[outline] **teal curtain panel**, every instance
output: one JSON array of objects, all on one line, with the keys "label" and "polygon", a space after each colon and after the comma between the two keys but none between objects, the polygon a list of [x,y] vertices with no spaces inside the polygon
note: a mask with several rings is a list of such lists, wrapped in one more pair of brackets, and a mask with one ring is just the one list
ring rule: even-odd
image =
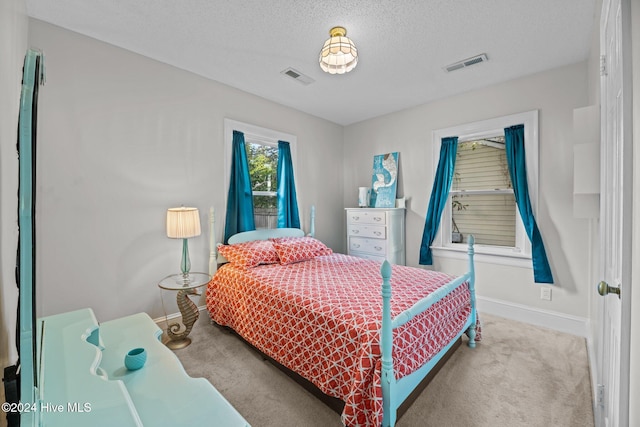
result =
[{"label": "teal curtain panel", "polygon": [[285,141],[278,141],[277,187],[278,228],[300,228],[300,223],[295,184],[291,155],[290,144]]},{"label": "teal curtain panel", "polygon": [[244,137],[244,133],[233,130],[233,136],[232,159],[228,194],[224,238],[224,243],[227,244],[229,237],[234,234],[245,231],[255,230],[254,212],[252,188],[247,157]]},{"label": "teal curtain panel", "polygon": [[448,201],[448,195],[451,187],[454,171],[457,149],[458,137],[448,137],[442,139],[439,159],[428,208],[419,255],[419,264],[424,265],[433,265],[431,246],[438,230],[442,213]]},{"label": "teal curtain panel", "polygon": [[553,278],[551,270],[546,254],[542,238],[534,217],[529,195],[526,170],[524,138],[524,125],[517,125],[504,129],[505,135],[505,145],[508,168],[513,187],[515,199],[526,231],[532,245],[532,257],[534,280],[537,283],[553,283]]}]

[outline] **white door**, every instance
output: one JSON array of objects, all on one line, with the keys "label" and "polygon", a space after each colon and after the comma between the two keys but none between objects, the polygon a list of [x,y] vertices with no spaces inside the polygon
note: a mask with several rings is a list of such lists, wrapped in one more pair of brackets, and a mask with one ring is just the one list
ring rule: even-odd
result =
[{"label": "white door", "polygon": [[628,20],[630,9],[629,0],[604,0],[600,27],[602,59],[601,102],[602,135],[601,178],[600,273],[602,281],[597,288],[602,296],[599,324],[603,326],[599,341],[598,373],[601,394],[596,412],[596,422],[598,426],[615,427],[628,427],[629,404],[628,400],[629,386],[629,300],[627,292],[630,288],[631,268],[631,154],[630,73],[629,60],[630,27]]}]

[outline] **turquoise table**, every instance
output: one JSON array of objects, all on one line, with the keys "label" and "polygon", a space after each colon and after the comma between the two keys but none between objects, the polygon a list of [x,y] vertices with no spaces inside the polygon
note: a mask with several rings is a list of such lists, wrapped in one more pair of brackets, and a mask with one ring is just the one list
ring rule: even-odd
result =
[{"label": "turquoise table", "polygon": [[[38,421],[35,425],[72,427],[77,426],[198,426],[211,425],[212,420],[216,420],[216,426],[245,427],[250,425],[205,378],[189,378],[174,353],[158,340],[162,332],[146,313],[140,313],[99,324],[90,308],[38,319],[38,333],[41,344],[39,413],[35,414]],[[145,364],[140,370],[130,371],[124,367],[124,357],[130,349],[144,347],[148,356]]]}]

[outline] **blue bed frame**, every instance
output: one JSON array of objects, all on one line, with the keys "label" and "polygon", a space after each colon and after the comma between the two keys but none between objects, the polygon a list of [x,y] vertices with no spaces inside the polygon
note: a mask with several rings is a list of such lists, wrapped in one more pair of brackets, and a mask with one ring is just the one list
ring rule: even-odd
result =
[{"label": "blue bed frame", "polygon": [[[391,294],[391,265],[385,260],[381,266],[382,286],[383,310],[381,337],[382,361],[382,376],[381,381],[383,400],[383,427],[395,426],[397,409],[443,357],[465,331],[469,337],[468,346],[475,349],[476,319],[475,275],[473,258],[474,254],[474,237],[469,235],[468,244],[468,255],[469,271],[455,279],[419,301],[411,307],[392,319],[390,306]],[[409,375],[397,380],[394,374],[392,354],[392,334],[393,330],[405,324],[419,314],[423,312],[442,299],[466,280],[470,293],[471,313],[462,329],[453,340],[423,366]]]},{"label": "blue bed frame", "polygon": [[[467,345],[471,348],[475,348],[476,324],[477,320],[476,315],[475,278],[474,259],[474,236],[468,236],[468,272],[458,277],[421,300],[394,318],[391,317],[391,264],[387,261],[383,262],[380,271],[382,278],[382,291],[383,309],[381,334],[382,368],[381,379],[383,402],[383,427],[393,427],[396,421],[397,411],[400,406],[447,353],[465,332],[469,338]],[[392,340],[393,330],[403,325],[441,300],[464,282],[468,282],[470,295],[471,313],[461,330],[451,341],[424,365],[411,374],[399,379],[395,378],[393,365],[392,350],[393,344]],[[292,228],[282,228],[278,229],[263,229],[239,233],[229,238],[229,244],[258,240],[264,240],[275,237],[299,237],[304,236],[303,230]],[[314,225],[315,211],[312,207],[311,222],[311,230],[315,231]],[[210,250],[215,254],[215,245]],[[215,242],[212,236],[211,242]]]}]

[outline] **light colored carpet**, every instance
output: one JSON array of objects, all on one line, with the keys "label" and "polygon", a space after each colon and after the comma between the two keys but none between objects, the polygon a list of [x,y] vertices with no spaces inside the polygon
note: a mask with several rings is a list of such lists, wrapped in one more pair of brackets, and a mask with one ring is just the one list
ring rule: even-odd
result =
[{"label": "light colored carpet", "polygon": [[[442,427],[514,427],[521,426],[560,427],[593,427],[593,417],[590,380],[585,339],[481,313],[483,340],[474,350],[466,347],[466,340],[398,422],[397,427],[437,426]],[[340,416],[334,412],[250,348],[236,336],[210,323],[206,311],[202,313],[191,334],[193,342],[189,347],[175,351],[190,376],[207,378],[248,421],[254,427],[328,427],[341,425]]]}]

